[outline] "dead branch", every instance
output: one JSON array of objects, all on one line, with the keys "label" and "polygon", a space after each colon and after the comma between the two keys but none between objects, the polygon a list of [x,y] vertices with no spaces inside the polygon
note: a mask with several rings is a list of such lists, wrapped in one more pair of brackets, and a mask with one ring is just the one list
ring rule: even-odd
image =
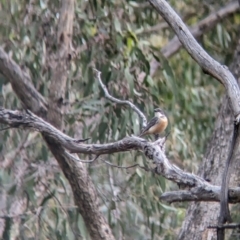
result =
[{"label": "dead branch", "polygon": [[[212,13],[208,16],[199,22],[194,26],[190,27],[189,29],[192,35],[197,39],[199,38],[205,33],[212,29],[218,23],[228,16],[238,11],[239,11],[238,2],[239,1],[235,1],[229,3],[225,6],[220,9],[219,10]],[[161,51],[163,55],[167,58],[169,58],[173,55],[182,47],[182,43],[179,41],[178,36],[176,36],[164,47],[163,47]]]},{"label": "dead branch", "polygon": [[30,75],[25,72],[16,64],[14,60],[12,60],[6,52],[0,46],[0,71],[7,79],[12,85],[12,87],[15,92],[23,104],[27,109],[30,109],[37,114],[42,117],[46,116],[47,110],[47,103],[45,99],[43,97],[34,87],[31,80]]},{"label": "dead branch", "polygon": [[[104,154],[110,154],[120,152],[135,150],[142,151],[148,159],[152,160],[155,165],[155,169],[150,170],[180,185],[192,189],[187,192],[179,192],[178,200],[183,201],[207,201],[208,198],[211,201],[219,201],[220,186],[214,186],[199,176],[185,172],[174,165],[170,163],[164,152],[165,139],[163,138],[153,142],[149,142],[136,136],[126,137],[123,139],[116,142],[104,144],[93,144],[77,143],[76,139],[70,137],[60,131],[47,122],[28,111],[24,113],[20,111],[14,111],[0,108],[0,122],[15,128],[26,129],[30,129],[41,132],[43,135],[47,135],[56,142],[56,148],[58,145],[58,152],[63,147],[70,151],[86,154],[94,154],[98,156]],[[240,188],[234,188],[229,191],[230,198],[232,202],[240,202]],[[65,152],[67,154],[70,167],[79,168],[80,161],[69,153]],[[162,200],[171,202],[176,201],[176,193],[163,194]]]},{"label": "dead branch", "polygon": [[[71,186],[75,203],[78,207],[79,212],[83,218],[88,231],[92,239],[102,239],[113,240],[115,239],[113,235],[110,227],[102,213],[100,212],[97,192],[93,183],[84,164],[79,161],[73,161],[79,157],[68,153],[62,146],[58,146],[59,144],[56,139],[52,138],[50,134],[43,132],[42,135],[48,146],[58,162],[65,176],[68,180]],[[63,117],[62,113],[63,99],[65,98],[66,86],[67,80],[69,76],[69,67],[74,54],[74,50],[72,46],[72,42],[74,14],[75,7],[74,9],[75,0],[65,0],[61,2],[61,7],[59,15],[57,38],[57,53],[56,51],[57,60],[52,69],[52,77],[49,89],[49,110],[47,114],[47,121],[60,130],[62,130],[63,124]],[[76,138],[76,144],[80,141]],[[67,140],[66,143],[72,141]]]},{"label": "dead branch", "polygon": [[[238,1],[234,1],[229,3],[228,4],[217,11],[212,13],[194,26],[189,27],[189,29],[192,35],[197,39],[204,35],[207,32],[215,27],[217,23],[218,23],[230,15],[238,11],[239,11],[238,5]],[[171,57],[181,49],[182,45],[177,36],[176,36],[170,41],[169,41],[167,45],[161,49],[161,52],[165,58],[169,58]],[[153,76],[159,67],[161,65],[154,59],[153,59],[150,64],[150,75]],[[142,72],[139,76],[138,78],[141,83],[146,74]],[[167,24],[166,22],[158,24],[162,26],[163,24]]]},{"label": "dead branch", "polygon": [[212,225],[207,227],[210,229],[212,228],[213,229],[237,229],[238,228],[239,229],[240,228],[240,224],[238,223],[229,223],[231,224],[227,224],[215,226]]},{"label": "dead branch", "polygon": [[[221,192],[221,188],[220,186],[216,186],[213,188],[192,188],[188,190],[183,190],[168,192],[163,193],[160,197],[160,200],[165,201],[170,204],[174,202],[187,202],[192,201],[196,202],[198,201],[215,202],[219,202]],[[240,202],[240,187],[235,187],[237,188],[230,188],[229,191],[229,203],[236,203]]]},{"label": "dead branch", "polygon": [[[218,23],[223,20],[230,15],[234,13],[239,11],[238,5],[238,1],[234,1],[228,3],[224,6],[218,10],[213,12],[208,16],[199,22],[195,25],[190,27],[190,31],[195,38],[198,38],[208,31],[212,29]],[[175,36],[172,40],[168,42],[168,43],[161,51],[163,55],[167,58],[171,57],[173,55],[180,49],[182,45],[177,36]],[[168,28],[168,24],[166,22],[162,22],[152,27],[151,27],[143,29],[142,31],[137,33],[138,35],[140,34],[144,34],[163,30],[164,29]],[[183,21],[185,22],[189,19],[189,15],[194,17],[197,13],[192,13],[187,15],[187,17],[183,17]]]},{"label": "dead branch", "polygon": [[97,73],[97,78],[105,94],[106,98],[113,102],[118,103],[116,104],[121,104],[128,105],[132,110],[136,112],[142,121],[142,126],[145,127],[146,127],[147,123],[147,120],[145,116],[141,111],[140,109],[136,107],[133,103],[127,100],[121,100],[114,97],[110,95],[106,87],[103,83],[101,79],[101,72],[95,69],[94,69]]},{"label": "dead branch", "polygon": [[[225,86],[227,93],[228,97],[230,98],[235,117],[236,117],[240,114],[240,90],[236,80],[232,74],[228,69],[227,66],[222,65],[207,54],[207,53],[197,42],[181,19],[165,0],[148,0],[152,5],[171,27],[174,31],[178,37],[180,41],[189,54],[199,65],[205,73],[209,74]],[[235,120],[239,120],[237,117]]]}]

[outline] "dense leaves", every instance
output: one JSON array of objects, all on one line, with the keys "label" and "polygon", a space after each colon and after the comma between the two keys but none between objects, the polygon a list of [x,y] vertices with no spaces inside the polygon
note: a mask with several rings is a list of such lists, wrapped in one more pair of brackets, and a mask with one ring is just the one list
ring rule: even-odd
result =
[{"label": "dense leaves", "polygon": [[[136,114],[126,106],[118,105],[105,99],[103,92],[94,76],[93,67],[102,72],[102,79],[113,97],[130,100],[135,104],[151,119],[154,108],[160,106],[168,113],[171,125],[167,130],[170,134],[167,144],[167,154],[174,163],[192,171],[196,171],[211,133],[223,90],[222,86],[205,75],[198,66],[183,49],[167,60],[160,51],[174,35],[166,24],[146,1],[125,1],[121,0],[103,1],[94,0],[82,1],[76,1],[73,37],[73,50],[66,95],[64,100],[65,132],[71,136],[86,138],[90,136],[90,142],[103,143],[114,141],[131,134],[139,134],[141,127],[141,123]],[[42,239],[76,239],[82,236],[84,240],[89,238],[83,221],[76,211],[69,185],[39,134],[12,129],[1,133],[1,164],[0,175],[2,208],[0,221],[5,222],[5,232],[0,233],[7,239],[12,239],[16,236],[26,239],[38,237]],[[169,206],[159,201],[160,193],[178,187],[161,178],[137,168],[121,169],[107,165],[104,160],[120,166],[128,166],[138,163],[142,165],[149,164],[141,153],[129,152],[102,157],[92,164],[87,165],[101,200],[100,208],[105,215],[117,239],[123,236],[127,239],[174,239],[184,217],[184,205],[180,204]],[[47,98],[53,64],[57,47],[56,36],[60,1],[6,1],[2,0],[0,4],[0,44],[24,70],[30,73],[34,85],[43,96]],[[232,56],[237,30],[236,26],[239,22],[239,13],[218,23],[213,31],[204,35],[199,41],[209,53],[222,63],[228,64]],[[185,21],[188,25],[194,25],[213,11],[225,5],[225,1],[198,2],[186,0],[169,2]],[[10,83],[0,74],[0,102],[5,108],[18,109],[23,108],[13,92]],[[154,75],[151,71],[151,63],[154,58],[160,66]],[[79,156],[83,159],[90,159],[94,156]]]}]

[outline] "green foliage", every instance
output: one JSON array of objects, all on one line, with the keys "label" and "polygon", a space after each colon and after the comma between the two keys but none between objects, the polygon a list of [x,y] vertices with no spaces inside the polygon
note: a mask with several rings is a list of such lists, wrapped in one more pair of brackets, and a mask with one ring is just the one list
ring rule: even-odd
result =
[{"label": "green foliage", "polygon": [[[211,134],[223,90],[219,83],[203,73],[199,67],[188,55],[185,50],[181,50],[169,60],[160,53],[160,48],[166,45],[174,35],[168,27],[158,31],[145,31],[163,21],[146,1],[101,0],[76,1],[73,40],[73,46],[78,54],[71,63],[66,95],[65,132],[71,136],[90,138],[92,143],[103,143],[112,142],[131,134],[139,134],[141,127],[141,123],[136,114],[129,107],[116,104],[108,101],[94,76],[93,66],[102,72],[102,80],[113,97],[132,101],[151,119],[154,108],[160,106],[167,111],[171,124],[171,133],[167,143],[167,154],[173,162],[193,171],[197,171],[197,167],[202,158],[208,140]],[[15,235],[25,239],[33,239],[36,235],[41,239],[89,239],[87,230],[75,207],[70,187],[39,134],[13,129],[2,133],[1,140],[3,159],[0,172],[1,194],[7,214],[12,214],[13,205],[23,200],[13,214],[20,214],[21,219],[19,223],[7,219],[4,236]],[[117,239],[122,235],[127,239],[174,239],[185,215],[184,204],[167,205],[159,201],[160,194],[178,187],[159,176],[146,172],[139,168],[123,169],[114,168],[104,164],[104,160],[120,166],[129,166],[137,163],[144,166],[149,164],[142,154],[134,152],[120,153],[107,156],[87,166],[97,189],[101,200],[100,208],[105,215]],[[44,97],[48,98],[48,88],[51,77],[51,58],[56,50],[56,35],[59,10],[59,1],[40,1],[16,0],[6,1],[2,0],[0,4],[0,40],[3,47],[22,68],[30,73],[34,85]],[[201,39],[201,44],[220,62],[228,64],[231,58],[239,20],[239,13],[218,24],[219,25]],[[220,7],[223,2],[217,0],[214,5],[188,0],[183,1],[169,1],[172,5],[189,24],[193,25],[208,15],[211,9]],[[20,102],[13,93],[11,86],[4,77],[0,75],[1,102],[5,108],[16,109],[22,108]],[[161,67],[154,75],[150,75],[150,66],[153,59],[157,60]],[[94,156],[81,156],[81,159],[90,159]],[[143,72],[145,77],[140,78]]]}]

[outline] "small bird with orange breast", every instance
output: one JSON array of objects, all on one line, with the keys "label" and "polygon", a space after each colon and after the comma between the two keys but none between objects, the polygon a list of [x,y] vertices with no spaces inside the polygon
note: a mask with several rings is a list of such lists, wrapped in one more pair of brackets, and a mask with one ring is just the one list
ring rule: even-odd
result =
[{"label": "small bird with orange breast", "polygon": [[154,110],[155,114],[155,117],[150,120],[147,125],[143,130],[139,136],[141,137],[148,134],[154,134],[157,139],[159,135],[160,134],[167,128],[168,124],[168,119],[167,117],[162,110],[163,109],[158,108]]}]

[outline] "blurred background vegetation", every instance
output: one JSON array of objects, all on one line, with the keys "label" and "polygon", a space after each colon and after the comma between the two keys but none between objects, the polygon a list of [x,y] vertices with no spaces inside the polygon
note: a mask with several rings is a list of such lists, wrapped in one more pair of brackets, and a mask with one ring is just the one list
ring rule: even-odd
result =
[{"label": "blurred background vegetation", "polygon": [[[170,134],[167,143],[167,155],[173,163],[191,172],[196,172],[203,156],[207,143],[212,131],[224,88],[219,83],[203,73],[200,68],[186,52],[183,48],[167,60],[160,51],[175,36],[164,21],[146,1],[110,0],[76,0],[73,39],[74,55],[69,72],[65,102],[65,131],[69,136],[91,138],[89,143],[106,143],[121,139],[127,135],[140,133],[141,123],[136,114],[131,109],[108,101],[94,76],[92,67],[96,67],[102,74],[102,79],[111,94],[116,98],[130,100],[135,104],[151,119],[154,107],[161,107],[167,112],[171,125],[167,130]],[[2,239],[78,239],[77,234],[81,235],[83,239],[89,239],[83,220],[76,210],[69,185],[39,134],[35,132],[29,132],[12,129],[1,132],[0,193],[0,228]],[[120,166],[129,166],[137,163],[144,165],[149,164],[141,153],[130,152],[104,156],[96,162],[86,165],[97,189],[101,202],[100,208],[105,215],[117,239],[175,239],[184,218],[186,205],[180,203],[169,206],[158,200],[160,193],[179,188],[174,184],[139,168],[123,169],[115,168],[106,164],[104,160]],[[51,78],[51,60],[56,48],[56,35],[59,13],[60,1],[28,0],[0,0],[0,44],[21,67],[30,74],[34,85],[44,97],[48,98],[48,89]],[[217,60],[226,65],[231,64],[240,17],[238,12],[221,21],[214,28],[199,39],[200,44]],[[225,6],[229,1],[201,1],[187,0],[173,1],[168,2],[189,26],[193,26],[213,12]],[[22,109],[21,103],[13,92],[10,84],[0,73],[0,105],[10,109]],[[160,66],[152,76],[150,67],[153,60],[157,61]],[[23,208],[23,214],[13,217],[16,211]],[[90,159],[94,156],[81,155],[81,159]]]}]

